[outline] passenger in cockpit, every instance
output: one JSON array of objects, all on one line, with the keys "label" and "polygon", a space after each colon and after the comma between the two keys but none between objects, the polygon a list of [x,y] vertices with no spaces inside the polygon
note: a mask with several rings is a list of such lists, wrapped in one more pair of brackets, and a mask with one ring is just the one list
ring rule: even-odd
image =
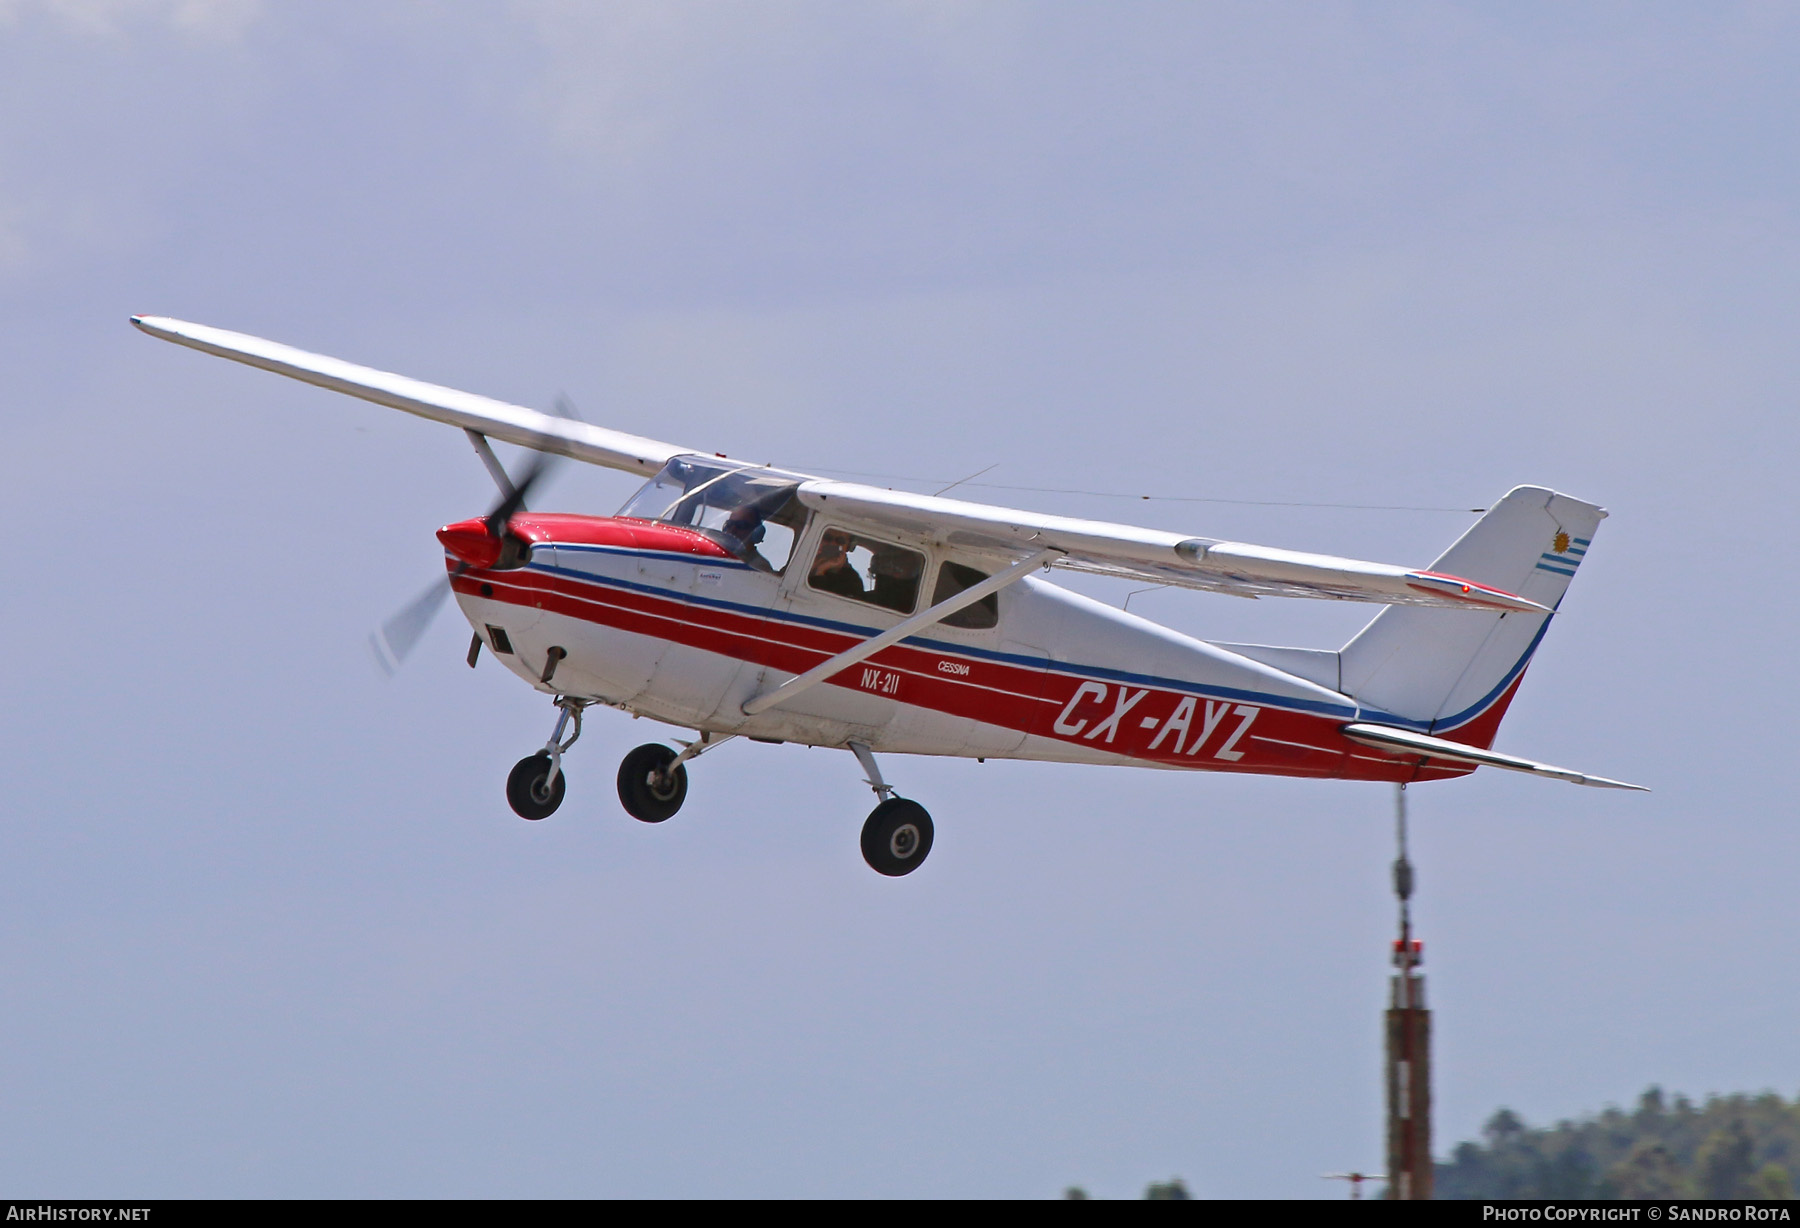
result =
[{"label": "passenger in cockpit", "polygon": [[913,551],[897,548],[876,549],[870,565],[873,583],[869,597],[875,604],[902,613],[911,613],[917,598],[922,570],[923,558]]}]

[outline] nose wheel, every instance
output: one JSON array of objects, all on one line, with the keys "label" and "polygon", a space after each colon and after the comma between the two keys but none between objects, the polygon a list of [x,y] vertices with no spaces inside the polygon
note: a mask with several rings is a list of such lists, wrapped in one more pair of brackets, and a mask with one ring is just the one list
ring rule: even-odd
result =
[{"label": "nose wheel", "polygon": [[[519,761],[508,776],[506,794],[509,805],[522,818],[533,821],[545,819],[558,809],[566,793],[566,778],[561,767],[562,756],[580,736],[582,711],[591,701],[561,695],[556,701],[559,717],[551,737],[542,750]],[[563,735],[573,721],[573,728],[566,740]]]},{"label": "nose wheel", "polygon": [[535,821],[547,818],[558,809],[566,793],[566,776],[560,771],[553,772],[551,756],[543,751],[519,760],[509,775],[506,787],[507,799],[513,810],[522,818]]}]

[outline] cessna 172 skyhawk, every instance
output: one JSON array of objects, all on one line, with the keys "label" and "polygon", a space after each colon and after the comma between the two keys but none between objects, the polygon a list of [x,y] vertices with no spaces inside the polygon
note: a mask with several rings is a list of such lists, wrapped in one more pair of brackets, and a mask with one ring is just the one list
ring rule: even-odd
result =
[{"label": "cessna 172 skyhawk", "polygon": [[[1043,760],[1401,782],[1454,778],[1485,764],[1593,786],[1637,787],[1489,750],[1518,684],[1605,512],[1592,504],[1541,487],[1515,487],[1427,569],[1413,569],[1014,510],[826,480],[624,434],[226,331],[165,318],[134,317],[134,325],[154,336],[464,429],[502,492],[490,514],[440,528],[449,581],[385,627],[376,647],[397,663],[449,590],[474,629],[470,666],[483,648],[554,702],[560,714],[547,745],[515,766],[505,790],[513,810],[529,820],[548,817],[565,796],[564,760],[589,705],[604,704],[697,732],[681,749],[646,744],[626,755],[616,782],[625,810],[646,823],[668,820],[684,803],[688,762],[734,737],[850,749],[880,800],[862,830],[863,856],[881,874],[906,875],[925,860],[934,839],[930,816],[884,781],[877,752]],[[1201,641],[1056,586],[1035,574],[1050,567],[1227,593],[1367,601],[1387,606],[1339,651]],[[614,517],[533,512],[524,503],[547,453],[640,474],[648,480]],[[491,451],[490,437],[538,451],[530,473],[514,483]]]}]

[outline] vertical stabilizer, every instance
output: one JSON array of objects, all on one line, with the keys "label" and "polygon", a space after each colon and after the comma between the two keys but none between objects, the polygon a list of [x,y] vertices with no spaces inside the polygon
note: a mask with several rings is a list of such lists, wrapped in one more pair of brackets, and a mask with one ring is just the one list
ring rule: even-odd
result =
[{"label": "vertical stabilizer", "polygon": [[[1362,704],[1365,719],[1407,725],[1470,745],[1489,746],[1510,698],[1552,616],[1520,613],[1499,614],[1390,605],[1379,614],[1341,651],[1342,690]],[[1432,569],[1499,587],[1554,609],[1562,598],[1606,513],[1595,505],[1540,487],[1522,486],[1510,491],[1433,564]]]}]

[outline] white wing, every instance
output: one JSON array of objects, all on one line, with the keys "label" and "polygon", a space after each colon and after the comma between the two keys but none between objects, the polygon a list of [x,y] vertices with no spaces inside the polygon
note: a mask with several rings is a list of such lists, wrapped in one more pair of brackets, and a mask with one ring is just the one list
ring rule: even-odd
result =
[{"label": "white wing", "polygon": [[312,353],[248,335],[165,318],[133,316],[132,323],[150,335],[501,440],[607,467],[647,475],[654,474],[672,457],[690,449],[564,419],[533,410]]},{"label": "white wing", "polygon": [[1015,558],[1029,551],[1052,549],[1062,553],[1055,567],[1244,596],[1290,596],[1440,607],[1548,613],[1545,606],[1494,587],[1454,576],[1384,564],[1215,540],[1104,522],[1081,520],[815,479],[800,486],[800,499],[816,511],[941,541],[948,545]]},{"label": "white wing", "polygon": [[[1245,596],[1290,596],[1443,607],[1548,612],[1544,606],[1496,588],[1457,577],[1387,565],[1042,514],[815,479],[800,484],[800,499],[817,511],[1013,560],[1047,549],[1058,552],[1057,567]],[[132,317],[134,325],[153,336],[508,442],[647,476],[690,449],[585,424],[242,334],[162,317]]]}]

